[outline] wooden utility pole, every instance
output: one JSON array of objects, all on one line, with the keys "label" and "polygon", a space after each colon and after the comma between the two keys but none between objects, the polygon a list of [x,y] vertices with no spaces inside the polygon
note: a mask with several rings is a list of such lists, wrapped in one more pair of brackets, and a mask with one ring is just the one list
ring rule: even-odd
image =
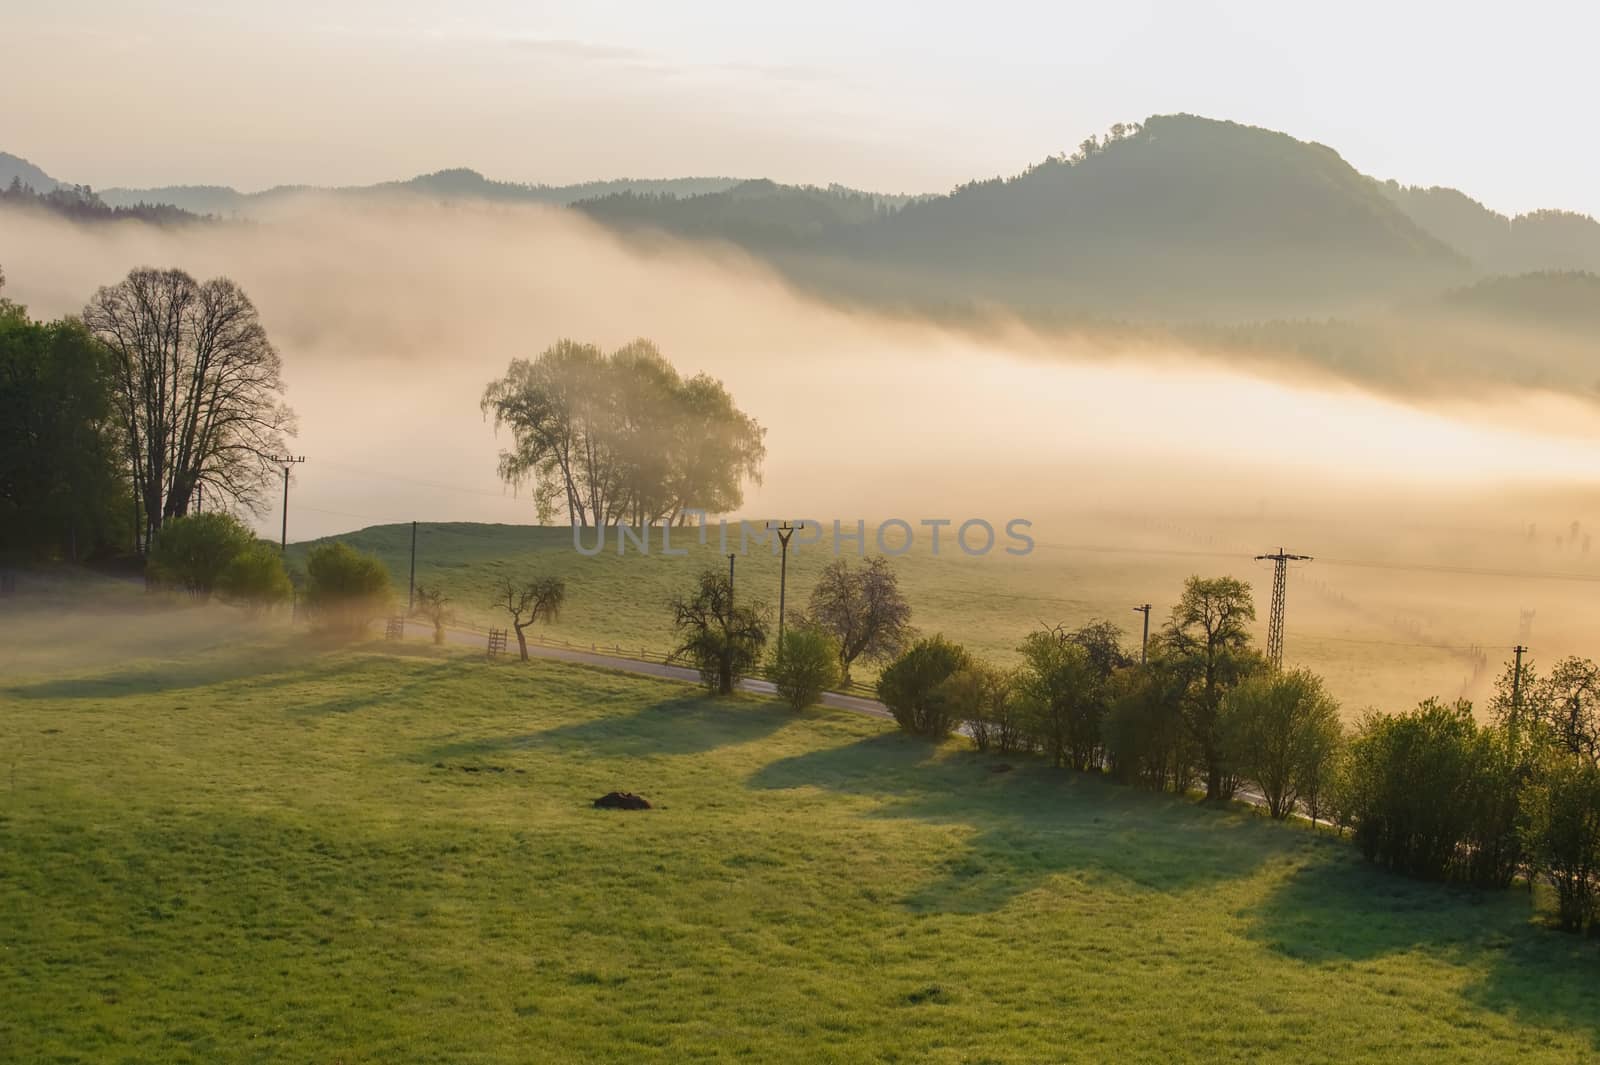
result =
[{"label": "wooden utility pole", "polygon": [[1143,634],[1141,646],[1141,665],[1147,664],[1147,660],[1150,614],[1152,607],[1147,603],[1132,608],[1136,612],[1140,612],[1143,616]]},{"label": "wooden utility pole", "polygon": [[780,596],[778,618],[778,654],[782,655],[783,649],[787,551],[792,535],[797,529],[786,520],[775,528],[769,521],[768,528],[776,531],[782,546],[782,555],[780,565]]},{"label": "wooden utility pole", "polygon": [[271,457],[270,461],[276,462],[282,465],[284,486],[283,493],[283,508],[280,553],[286,553],[287,533],[287,519],[289,476],[293,465],[306,462],[305,455],[296,457],[290,456]]},{"label": "wooden utility pole", "polygon": [[416,548],[417,540],[417,522],[413,520],[411,532],[410,574],[409,579],[408,602],[408,615],[414,608]]},{"label": "wooden utility pole", "polygon": [[1521,701],[1521,679],[1523,655],[1528,651],[1527,647],[1520,644],[1513,648],[1515,656],[1513,678],[1512,701],[1513,709],[1520,709]]}]

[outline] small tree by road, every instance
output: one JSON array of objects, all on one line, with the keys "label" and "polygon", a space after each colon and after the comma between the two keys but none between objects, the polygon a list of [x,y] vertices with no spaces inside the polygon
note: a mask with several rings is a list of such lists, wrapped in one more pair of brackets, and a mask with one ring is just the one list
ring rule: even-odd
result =
[{"label": "small tree by road", "polygon": [[880,555],[853,569],[845,559],[837,559],[824,568],[811,595],[808,608],[809,619],[833,635],[838,644],[842,678],[848,682],[851,668],[857,660],[886,661],[899,654],[912,637],[910,607],[898,587],[897,576],[888,560]]},{"label": "small tree by road", "polygon": [[1317,796],[1327,778],[1342,735],[1337,703],[1325,691],[1320,678],[1306,670],[1295,670],[1276,674],[1265,673],[1249,679],[1230,692],[1223,701],[1219,729],[1224,756],[1233,770],[1260,790],[1272,818],[1286,819],[1302,800]]},{"label": "small tree by road", "polygon": [[556,619],[565,601],[566,589],[564,579],[547,575],[519,584],[507,578],[502,581],[501,597],[496,604],[509,615],[517,638],[521,660],[528,661],[528,654],[525,630],[540,621],[548,622]]},{"label": "small tree by road", "polygon": [[342,542],[332,542],[314,546],[307,556],[305,602],[318,627],[351,636],[359,635],[373,619],[382,615],[388,607],[392,594],[389,574],[380,559],[357,551]]},{"label": "small tree by road", "polygon": [[411,614],[421,617],[430,622],[433,627],[433,642],[437,645],[442,645],[445,641],[446,626],[454,620],[455,612],[450,605],[451,601],[438,587],[429,587],[418,583],[415,592],[415,599]]},{"label": "small tree by road", "polygon": [[693,591],[670,601],[674,627],[681,642],[668,658],[687,660],[697,668],[706,686],[715,694],[731,694],[740,679],[749,673],[759,661],[767,639],[767,624],[760,605],[740,606],[735,604],[731,582],[718,569],[707,569],[700,577]]},{"label": "small tree by road", "polygon": [[169,520],[151,544],[147,566],[149,576],[160,583],[181,587],[197,598],[209,598],[230,564],[254,544],[255,537],[236,517],[220,511],[183,516]]},{"label": "small tree by road", "polygon": [[838,684],[840,673],[837,643],[829,633],[815,626],[805,625],[786,629],[768,672],[780,695],[796,710],[815,704],[822,694]]}]

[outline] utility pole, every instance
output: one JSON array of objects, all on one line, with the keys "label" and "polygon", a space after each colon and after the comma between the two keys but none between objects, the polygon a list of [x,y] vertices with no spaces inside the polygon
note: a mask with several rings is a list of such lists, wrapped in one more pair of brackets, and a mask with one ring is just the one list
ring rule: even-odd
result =
[{"label": "utility pole", "polygon": [[1152,607],[1147,603],[1132,608],[1136,612],[1140,612],[1143,616],[1143,634],[1141,648],[1141,665],[1147,664],[1147,658],[1150,614]]},{"label": "utility pole", "polygon": [[1520,709],[1520,698],[1522,663],[1523,655],[1528,651],[1527,647],[1520,644],[1514,647],[1515,659],[1513,678],[1512,701],[1513,709]]},{"label": "utility pole", "polygon": [[412,521],[411,540],[410,573],[409,581],[408,602],[408,615],[414,608],[416,548],[417,538],[417,521]]},{"label": "utility pole", "polygon": [[1267,656],[1273,670],[1281,670],[1282,662],[1287,563],[1291,561],[1310,561],[1313,557],[1289,553],[1280,547],[1277,553],[1255,556],[1255,560],[1272,560],[1274,564],[1274,580],[1269,620],[1268,648]]},{"label": "utility pole", "polygon": [[730,552],[728,556],[729,566],[730,606],[732,606],[734,586],[734,573],[735,553]]},{"label": "utility pole", "polygon": [[306,462],[305,456],[274,456],[269,460],[282,465],[283,475],[283,508],[280,553],[286,553],[287,533],[287,519],[289,476],[293,465]]},{"label": "utility pole", "polygon": [[790,540],[796,528],[786,521],[774,528],[770,521],[767,527],[777,533],[782,546],[782,555],[780,565],[780,597],[778,617],[778,654],[782,654],[783,646],[787,551]]}]

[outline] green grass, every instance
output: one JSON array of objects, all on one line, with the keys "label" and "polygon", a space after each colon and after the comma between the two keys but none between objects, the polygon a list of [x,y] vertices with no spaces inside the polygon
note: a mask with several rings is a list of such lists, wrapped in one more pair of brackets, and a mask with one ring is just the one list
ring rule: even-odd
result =
[{"label": "green grass", "polygon": [[[1036,627],[1108,617],[1125,628],[1129,645],[1137,648],[1139,618],[1132,605],[1153,602],[1152,627],[1160,626],[1188,575],[1235,575],[1254,583],[1260,612],[1259,637],[1264,641],[1271,570],[1229,557],[1208,540],[1199,551],[1176,547],[1161,535],[1137,535],[1120,526],[1071,530],[1087,539],[1129,544],[1127,551],[1044,543],[1024,558],[1004,554],[1005,539],[986,557],[966,557],[951,545],[952,531],[946,528],[942,552],[932,555],[927,534],[894,563],[919,630],[943,633],[996,662],[1014,663],[1021,639]],[[636,655],[643,650],[659,654],[674,646],[666,603],[707,567],[727,568],[714,526],[704,547],[693,530],[679,530],[672,547],[688,549],[686,557],[664,557],[653,539],[651,555],[617,554],[612,540],[596,558],[578,554],[568,528],[464,523],[422,523],[418,535],[417,581],[445,589],[464,623],[504,626],[506,616],[493,606],[499,581],[555,573],[568,582],[568,601],[557,623],[536,630],[556,639]],[[1425,646],[1412,632],[1393,629],[1395,612],[1436,618],[1442,627],[1476,611],[1488,612],[1496,624],[1516,611],[1493,600],[1463,605],[1460,577],[1399,578],[1392,571],[1356,570],[1340,574],[1341,601],[1330,600],[1311,585],[1297,587],[1288,659],[1322,673],[1352,719],[1369,705],[1402,710],[1429,696],[1457,696],[1469,667],[1451,650]],[[336,537],[384,559],[396,583],[403,606],[410,561],[410,525],[377,526]],[[764,547],[753,547],[736,562],[736,590],[777,609],[780,561]],[[803,609],[820,569],[833,558],[826,545],[790,553],[787,606]],[[877,671],[869,664],[856,669],[856,679],[871,682]],[[290,558],[303,559],[308,544],[290,545]],[[1438,635],[1452,643],[1470,642],[1445,630]],[[730,530],[730,548],[738,550],[737,526]]]},{"label": "green grass", "polygon": [[[0,1061],[634,1062],[1459,1061],[1576,1062],[1600,1053],[1600,949],[1535,925],[1525,893],[1468,894],[1393,878],[1363,866],[1345,843],[1242,813],[1217,812],[1022,761],[1009,773],[954,742],[937,748],[842,712],[793,713],[753,697],[714,702],[683,686],[550,662],[497,664],[417,647],[322,652],[280,635],[178,655],[153,651],[115,665],[7,672],[0,710]],[[642,814],[595,811],[590,800],[613,788],[645,793],[659,808]]]}]

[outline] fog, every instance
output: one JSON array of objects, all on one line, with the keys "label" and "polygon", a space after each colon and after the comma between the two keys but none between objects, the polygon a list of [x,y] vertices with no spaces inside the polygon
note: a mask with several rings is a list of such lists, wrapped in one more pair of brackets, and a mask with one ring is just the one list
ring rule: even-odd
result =
[{"label": "fog", "polygon": [[[42,317],[77,312],[94,289],[141,265],[180,266],[201,277],[229,274],[254,298],[279,349],[300,427],[289,517],[291,540],[402,520],[535,522],[533,503],[496,482],[497,436],[477,410],[482,387],[515,357],[532,357],[564,335],[612,346],[646,335],[684,372],[712,372],[769,431],[765,483],[747,491],[745,515],[821,519],[1030,519],[1039,548],[1036,579],[1017,572],[1005,579],[1064,612],[1125,611],[1124,598],[1175,597],[1183,573],[1236,571],[1263,585],[1270,575],[1248,556],[1281,545],[1319,557],[1294,610],[1310,662],[1338,674],[1353,698],[1484,692],[1489,678],[1469,648],[1488,645],[1489,668],[1538,621],[1541,653],[1593,652],[1585,643],[1600,618],[1588,605],[1600,563],[1587,538],[1600,514],[1592,456],[1600,419],[1579,399],[1527,393],[1476,399],[1399,400],[1330,379],[1228,364],[1175,349],[1110,349],[1090,337],[1046,337],[1003,323],[982,334],[831,307],[799,294],[749,257],[654,241],[640,249],[559,209],[305,200],[259,222],[157,229],[134,223],[84,228],[29,214],[0,217],[8,294]],[[256,527],[276,536],[282,514],[273,488]],[[1385,644],[1386,664],[1373,665],[1368,645]]]},{"label": "fog", "polygon": [[[1420,407],[1337,383],[1245,373],[1174,350],[1109,351],[1086,339],[1047,338],[1004,326],[985,336],[832,308],[799,295],[750,258],[671,245],[636,249],[564,211],[401,201],[382,204],[304,200],[261,222],[158,229],[135,223],[86,228],[28,215],[7,216],[1,257],[15,298],[45,316],[76,312],[92,291],[140,265],[180,266],[199,276],[230,275],[249,291],[283,354],[291,404],[300,418],[290,536],[301,539],[384,520],[533,520],[532,504],[505,491],[493,475],[498,441],[476,408],[483,385],[513,358],[535,355],[559,336],[612,345],[646,335],[684,372],[709,371],[769,430],[766,483],[747,494],[747,512],[831,517],[1030,516],[1147,507],[1163,511],[1387,500],[1417,506],[1419,495],[1470,494],[1533,481],[1575,487],[1593,484],[1594,414],[1579,401],[1536,395]],[[259,522],[276,530],[276,505]]]}]

